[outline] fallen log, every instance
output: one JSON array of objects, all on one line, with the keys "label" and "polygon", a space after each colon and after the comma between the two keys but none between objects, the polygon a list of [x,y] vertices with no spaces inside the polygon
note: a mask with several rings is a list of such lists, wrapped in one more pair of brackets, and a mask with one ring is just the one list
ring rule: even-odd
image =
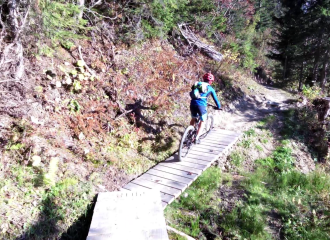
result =
[{"label": "fallen log", "polygon": [[179,30],[180,28],[181,33],[185,39],[186,39],[190,46],[191,45],[195,46],[198,48],[208,56],[214,60],[221,62],[223,58],[223,55],[219,52],[215,50],[213,46],[208,45],[204,43],[196,37],[196,36],[186,24],[178,24]]}]

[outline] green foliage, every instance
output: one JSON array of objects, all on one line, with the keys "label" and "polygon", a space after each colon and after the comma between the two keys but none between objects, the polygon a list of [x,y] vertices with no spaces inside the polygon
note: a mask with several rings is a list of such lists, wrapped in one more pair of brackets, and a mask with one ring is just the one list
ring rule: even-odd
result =
[{"label": "green foliage", "polygon": [[[178,222],[174,227],[179,229],[185,232],[189,235],[196,237],[200,234],[201,230],[201,222],[206,223],[207,216],[203,215],[199,215],[199,213],[203,213],[203,211],[207,211],[208,209],[212,209],[212,198],[213,194],[217,189],[221,182],[221,173],[219,169],[214,167],[211,167],[204,172],[182,195],[181,200],[175,200],[170,206],[165,209],[165,215],[170,218],[174,218]],[[178,209],[183,209],[195,211],[198,215],[190,215],[182,214]]]},{"label": "green foliage", "polygon": [[247,138],[248,137],[256,136],[256,133],[254,129],[252,128],[250,128],[250,129],[244,132],[244,134]]},{"label": "green foliage", "polygon": [[72,99],[69,104],[70,111],[73,112],[79,112],[81,108],[81,107],[78,102],[77,100]]},{"label": "green foliage", "polygon": [[67,41],[71,38],[82,38],[82,35],[78,34],[78,33],[88,29],[85,27],[87,20],[83,19],[79,19],[77,17],[81,10],[77,4],[64,1],[60,0],[42,0],[38,2],[42,13],[41,16],[43,25],[43,29],[46,36],[54,40]]},{"label": "green foliage", "polygon": [[232,152],[234,153],[231,153],[229,157],[232,164],[236,166],[237,167],[239,167],[242,163],[244,161],[244,157],[241,153],[237,152]]},{"label": "green foliage", "polygon": [[52,48],[45,44],[41,44],[43,45],[39,46],[39,53],[37,53],[43,56],[52,57],[53,57],[55,52]]},{"label": "green foliage", "polygon": [[[82,86],[79,80],[74,80],[73,85],[73,90],[76,92],[80,91],[82,88]],[[78,107],[77,110],[74,111],[79,111],[80,107]],[[77,106],[79,106],[79,104],[74,104]]]},{"label": "green foliage", "polygon": [[9,146],[7,146],[7,149],[12,150],[19,150],[25,147],[25,144],[19,143],[15,144],[13,144]]},{"label": "green foliage", "polygon": [[320,97],[321,90],[320,88],[316,86],[311,87],[304,85],[303,84],[302,91],[303,95],[305,96],[311,101],[316,98],[319,97]]},{"label": "green foliage", "polygon": [[48,171],[43,177],[43,182],[45,185],[54,186],[55,186],[56,176],[56,174],[58,170],[58,158],[51,158],[49,165],[49,167]]}]

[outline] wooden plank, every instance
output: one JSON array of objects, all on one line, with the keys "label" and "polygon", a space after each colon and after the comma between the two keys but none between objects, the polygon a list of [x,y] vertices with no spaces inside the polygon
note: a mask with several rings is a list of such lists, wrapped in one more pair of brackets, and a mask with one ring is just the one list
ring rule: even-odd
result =
[{"label": "wooden plank", "polygon": [[160,165],[156,165],[156,166],[152,168],[159,171],[161,171],[172,174],[179,176],[184,177],[195,180],[198,176],[200,174],[197,174],[190,172],[187,170],[181,170],[175,169],[165,166]]},{"label": "wooden plank", "polygon": [[142,179],[164,185],[169,187],[178,189],[182,191],[185,191],[182,189],[184,189],[189,185],[181,183],[173,180],[171,180],[164,178],[148,174],[143,174],[143,175],[138,178],[138,179]]},{"label": "wooden plank", "polygon": [[190,151],[187,156],[189,158],[194,158],[196,159],[205,158],[209,159],[210,162],[214,162],[217,158],[218,160],[219,155],[201,155],[200,153],[196,153],[192,151]]},{"label": "wooden plank", "polygon": [[[160,196],[158,192],[148,190],[147,192],[131,192],[130,194],[118,192],[108,192],[100,194],[100,197],[108,200],[107,202],[103,201],[97,201],[95,207],[92,221],[87,239],[111,239],[115,240],[126,239],[159,239],[168,240],[165,221],[163,213],[163,207]],[[127,231],[127,226],[129,226],[129,231]]]},{"label": "wooden plank", "polygon": [[168,204],[169,203],[167,203],[163,201],[162,202],[162,206],[164,210]]},{"label": "wooden plank", "polygon": [[225,136],[227,137],[219,136],[212,135],[208,135],[204,138],[202,139],[210,139],[224,142],[225,141],[232,141],[238,137],[232,136]]},{"label": "wooden plank", "polygon": [[220,155],[223,151],[224,149],[214,151],[206,150],[202,150],[197,148],[193,148],[189,150],[189,153],[193,153],[197,155],[208,156],[213,157],[211,156],[216,156]]},{"label": "wooden plank", "polygon": [[[147,191],[151,190],[151,188],[144,186],[138,185],[131,182],[127,184],[124,187],[124,188],[135,192],[138,191]],[[172,201],[173,201],[173,197],[174,196],[170,195],[160,192],[161,196],[161,200],[164,201],[168,203]]]},{"label": "wooden plank", "polygon": [[185,158],[182,159],[182,162],[186,162],[198,164],[207,166],[208,168],[211,165],[212,161],[211,162],[209,157],[208,159],[209,159],[208,161],[204,160],[201,160],[197,158],[195,159],[190,157],[189,153]]},{"label": "wooden plank", "polygon": [[137,178],[138,179],[134,179],[131,183],[132,183],[146,187],[151,188],[149,189],[157,190],[163,193],[174,196],[174,197],[178,197],[182,191],[178,189],[165,186],[165,185],[160,184],[149,181],[143,179]]},{"label": "wooden plank", "polygon": [[134,184],[131,182],[122,187],[125,189],[132,191],[141,191],[151,189],[143,186],[142,186]]},{"label": "wooden plank", "polygon": [[213,131],[216,132],[222,133],[226,133],[230,134],[235,133],[239,135],[243,134],[241,132],[237,132],[223,129],[212,129],[212,133]]},{"label": "wooden plank", "polygon": [[207,143],[202,142],[199,144],[194,146],[194,148],[206,150],[210,150],[208,151],[212,150],[221,151],[227,147],[219,145],[217,146],[213,146],[207,145]]},{"label": "wooden plank", "polygon": [[211,142],[209,143],[223,144],[221,145],[225,144],[227,145],[238,140],[233,139],[235,140],[220,140],[208,138],[204,138],[206,139],[201,139],[201,142]]},{"label": "wooden plank", "polygon": [[170,163],[163,162],[159,163],[160,166],[164,166],[175,169],[180,170],[186,171],[200,175],[202,172],[202,170],[190,167],[180,165],[176,163]]},{"label": "wooden plank", "polygon": [[[203,167],[208,165],[209,161],[192,159],[182,158],[182,161],[181,161],[177,158],[174,159],[170,158],[162,162],[170,163],[173,162],[171,163],[176,163],[187,162],[200,165],[203,166]],[[198,168],[201,166],[196,167]]]},{"label": "wooden plank", "polygon": [[208,146],[219,147],[224,148],[228,146],[228,143],[226,143],[215,141],[205,139],[201,139],[201,143],[199,144],[202,144],[206,146]]},{"label": "wooden plank", "polygon": [[210,136],[214,137],[223,138],[236,138],[240,136],[241,135],[233,134],[227,134],[214,132],[210,132],[206,137]]},{"label": "wooden plank", "polygon": [[[201,165],[201,164],[192,163],[187,161],[180,161],[176,163],[176,164],[184,166],[193,168],[198,169],[204,171],[207,167],[207,165],[205,164]],[[164,162],[168,163],[165,161],[164,161]]]},{"label": "wooden plank", "polygon": [[[203,165],[207,165],[209,162],[209,160],[205,159],[201,159],[197,161],[195,160],[197,159],[189,159],[187,160],[182,160],[185,161],[196,163],[198,163],[202,165],[205,164]],[[165,161],[170,162],[180,162],[178,155],[178,153],[174,153],[176,154],[172,156],[165,160]],[[184,159],[186,159],[185,157]]]},{"label": "wooden plank", "polygon": [[157,169],[151,169],[144,174],[148,174],[164,178],[175,181],[185,184],[190,185],[193,181],[194,180],[184,177],[183,177],[169,173],[164,172],[156,170]]},{"label": "wooden plank", "polygon": [[189,151],[189,152],[192,151],[196,151],[201,153],[205,153],[218,155],[218,154],[222,153],[222,151],[226,148],[208,148],[205,146],[193,146]]},{"label": "wooden plank", "polygon": [[185,159],[192,159],[206,161],[209,163],[213,161],[214,157],[207,156],[203,155],[196,155],[190,152],[189,152],[187,156],[184,159],[183,157],[183,161],[185,161]]}]

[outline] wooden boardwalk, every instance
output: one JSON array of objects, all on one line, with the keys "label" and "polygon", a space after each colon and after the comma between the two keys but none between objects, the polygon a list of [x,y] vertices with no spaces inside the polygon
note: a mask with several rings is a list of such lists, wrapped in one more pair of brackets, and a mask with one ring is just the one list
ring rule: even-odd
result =
[{"label": "wooden boardwalk", "polygon": [[168,240],[168,237],[165,220],[161,203],[160,193],[158,191],[148,190],[150,191],[136,192],[127,191],[113,192],[108,192],[98,193],[97,202],[95,206],[92,220],[87,240],[127,240],[131,239],[140,240]]},{"label": "wooden boardwalk", "polygon": [[164,161],[158,164],[146,172],[123,187],[125,189],[132,191],[141,191],[149,189],[157,190],[161,192],[162,205],[164,208],[176,198],[205,170],[215,161],[219,158],[220,155],[227,152],[230,148],[238,139],[241,134],[231,131],[219,129],[212,129],[206,138],[202,139],[200,144],[193,146],[183,161],[178,161],[178,155],[177,153]]},{"label": "wooden boardwalk", "polygon": [[120,192],[107,192],[98,194],[97,201],[94,211],[93,217],[87,240],[102,239],[168,239],[165,221],[163,214],[163,209],[182,193],[195,179],[224,153],[228,153],[233,144],[237,141],[241,134],[236,132],[219,129],[213,129],[205,138],[201,140],[201,144],[194,145],[183,161],[179,162],[177,153],[164,161],[161,162],[123,187]]}]

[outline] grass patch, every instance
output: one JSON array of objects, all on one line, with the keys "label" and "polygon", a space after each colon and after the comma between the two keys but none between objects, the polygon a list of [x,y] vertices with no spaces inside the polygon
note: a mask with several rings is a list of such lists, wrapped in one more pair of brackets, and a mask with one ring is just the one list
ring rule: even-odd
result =
[{"label": "grass patch", "polygon": [[[236,189],[240,189],[244,192],[233,208],[224,208],[221,202],[225,200],[221,198],[217,189],[223,180],[219,171],[212,168],[207,171],[201,176],[201,180],[192,185],[187,191],[188,195],[187,199],[182,197],[166,208],[165,214],[168,221],[177,228],[191,236],[200,238],[204,235],[206,239],[250,239],[270,239],[274,238],[289,239],[329,239],[330,221],[329,215],[330,209],[330,175],[320,168],[309,174],[302,174],[295,169],[293,158],[287,141],[282,141],[281,145],[276,148],[270,157],[257,160],[255,171],[251,173],[245,173],[244,179],[231,187],[227,186],[232,193]],[[230,156],[239,160],[238,155],[234,153]]]},{"label": "grass patch", "polygon": [[213,198],[221,182],[221,170],[215,167],[211,167],[204,172],[181,196],[181,197],[168,206],[165,211],[165,215],[170,225],[183,232],[193,237],[198,237],[201,232],[204,225],[208,226],[210,224],[208,216],[211,211],[212,213],[216,206]]}]

